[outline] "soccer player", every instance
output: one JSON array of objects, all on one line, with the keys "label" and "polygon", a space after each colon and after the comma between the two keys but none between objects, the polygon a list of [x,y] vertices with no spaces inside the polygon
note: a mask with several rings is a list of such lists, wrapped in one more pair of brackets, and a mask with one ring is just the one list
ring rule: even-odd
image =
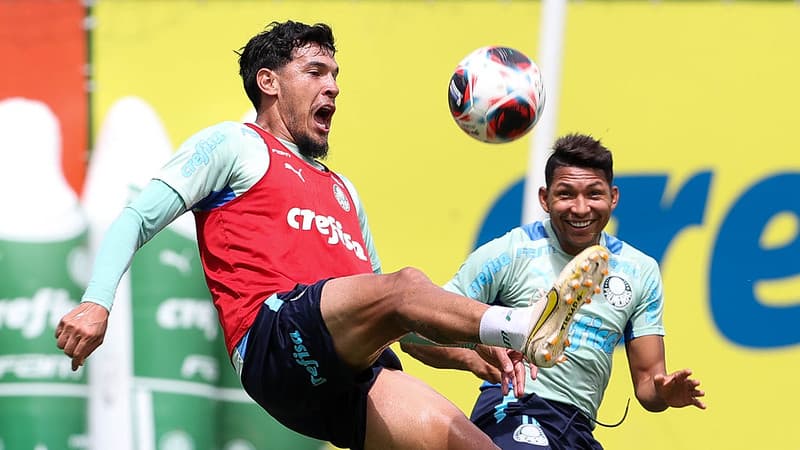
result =
[{"label": "soccer player", "polygon": [[[519,227],[475,250],[445,287],[449,291],[469,296],[482,302],[515,307],[527,306],[532,299],[538,299],[572,257],[591,245],[601,244],[610,251],[609,272],[598,293],[577,312],[569,329],[565,362],[550,368],[532,368],[531,376],[526,378],[525,396],[505,395],[504,387],[495,383],[501,380],[501,374],[471,350],[432,347],[401,343],[403,349],[422,361],[436,367],[468,370],[485,379],[470,418],[503,449],[602,449],[593,434],[597,413],[611,374],[613,350],[624,339],[636,398],[646,410],[656,412],[672,407],[694,406],[705,410],[699,383],[687,368],[667,375],[665,367],[662,282],[657,262],[627,243],[603,232],[619,199],[618,188],[613,185],[612,153],[589,135],[569,134],[557,140],[545,167],[546,186],[539,189],[539,200],[549,218]],[[485,277],[486,268],[492,268],[492,277]]]},{"label": "soccer player", "polygon": [[[246,93],[258,112],[254,123],[223,122],[200,131],[188,139],[165,166],[112,224],[98,251],[92,277],[80,304],[62,318],[56,330],[57,345],[70,357],[75,371],[103,340],[114,295],[120,279],[138,249],[173,220],[190,209],[195,215],[199,250],[209,290],[218,311],[227,349],[247,393],[277,420],[297,432],[344,447],[382,449],[495,448],[492,442],[454,405],[426,385],[404,373],[389,345],[411,331],[444,344],[482,343],[517,350],[498,370],[508,378],[523,370],[522,354],[534,361],[560,357],[561,348],[549,338],[554,329],[569,323],[573,314],[564,301],[528,308],[493,307],[443,290],[413,267],[382,275],[363,207],[351,182],[319,162],[327,155],[329,134],[339,92],[333,33],[326,24],[310,25],[289,21],[270,24],[266,30],[251,38],[239,54],[240,73]],[[605,249],[594,247],[576,259],[572,275],[588,285],[600,282],[607,266]],[[563,283],[558,288],[567,295],[585,296],[590,288]]]}]

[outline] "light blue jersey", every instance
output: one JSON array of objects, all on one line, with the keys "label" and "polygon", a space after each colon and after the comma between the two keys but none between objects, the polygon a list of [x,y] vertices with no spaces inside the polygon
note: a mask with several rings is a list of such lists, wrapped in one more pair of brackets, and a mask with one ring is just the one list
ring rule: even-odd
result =
[{"label": "light blue jersey", "polygon": [[[536,381],[526,377],[526,393],[535,393],[543,398],[574,405],[594,420],[611,374],[613,350],[619,342],[646,335],[664,335],[663,318],[663,291],[661,277],[657,261],[613,236],[603,233],[599,243],[610,251],[609,274],[602,284],[602,293],[592,296],[592,302],[581,307],[576,313],[569,331],[570,346],[564,350],[568,360],[551,368],[540,368]],[[550,289],[561,271],[572,258],[561,249],[548,219],[518,227],[475,250],[467,259],[452,280],[444,288],[488,304],[510,306],[528,306],[537,291]]]}]

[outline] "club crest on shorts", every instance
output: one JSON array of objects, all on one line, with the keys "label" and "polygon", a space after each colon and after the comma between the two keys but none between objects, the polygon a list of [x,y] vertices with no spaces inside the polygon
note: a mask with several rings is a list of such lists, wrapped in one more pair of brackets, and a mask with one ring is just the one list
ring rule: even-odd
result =
[{"label": "club crest on shorts", "polygon": [[549,442],[546,436],[538,424],[520,424],[515,430],[513,434],[513,439],[518,442],[541,446],[548,446]]},{"label": "club crest on shorts", "polygon": [[632,299],[632,290],[630,284],[624,279],[615,275],[606,277],[603,283],[603,295],[607,302],[619,310],[629,305]]},{"label": "club crest on shorts", "polygon": [[349,212],[351,208],[350,203],[347,196],[343,190],[338,184],[333,184],[333,193],[335,198],[339,204],[345,212]]}]

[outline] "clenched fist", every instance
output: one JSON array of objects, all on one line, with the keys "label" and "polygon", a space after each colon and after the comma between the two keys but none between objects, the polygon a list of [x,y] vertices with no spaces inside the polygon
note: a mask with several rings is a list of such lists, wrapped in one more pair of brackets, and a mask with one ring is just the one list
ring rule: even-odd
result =
[{"label": "clenched fist", "polygon": [[88,302],[83,302],[77,306],[63,317],[56,328],[55,336],[58,348],[63,350],[66,355],[72,358],[72,371],[76,370],[83,365],[85,359],[103,342],[106,331],[109,313],[107,309],[99,304]]}]

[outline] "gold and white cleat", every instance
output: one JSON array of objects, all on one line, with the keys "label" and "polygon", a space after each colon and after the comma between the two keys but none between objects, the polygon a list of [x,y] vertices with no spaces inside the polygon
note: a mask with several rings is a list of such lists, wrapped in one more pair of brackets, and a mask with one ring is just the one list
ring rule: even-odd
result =
[{"label": "gold and white cleat", "polygon": [[561,272],[553,287],[547,292],[546,297],[541,300],[547,302],[541,315],[532,325],[523,353],[529,361],[540,367],[550,367],[567,360],[563,350],[568,344],[567,334],[574,314],[584,303],[590,303],[592,295],[599,292],[601,283],[608,272],[608,250],[598,244],[587,248],[573,258]]}]

